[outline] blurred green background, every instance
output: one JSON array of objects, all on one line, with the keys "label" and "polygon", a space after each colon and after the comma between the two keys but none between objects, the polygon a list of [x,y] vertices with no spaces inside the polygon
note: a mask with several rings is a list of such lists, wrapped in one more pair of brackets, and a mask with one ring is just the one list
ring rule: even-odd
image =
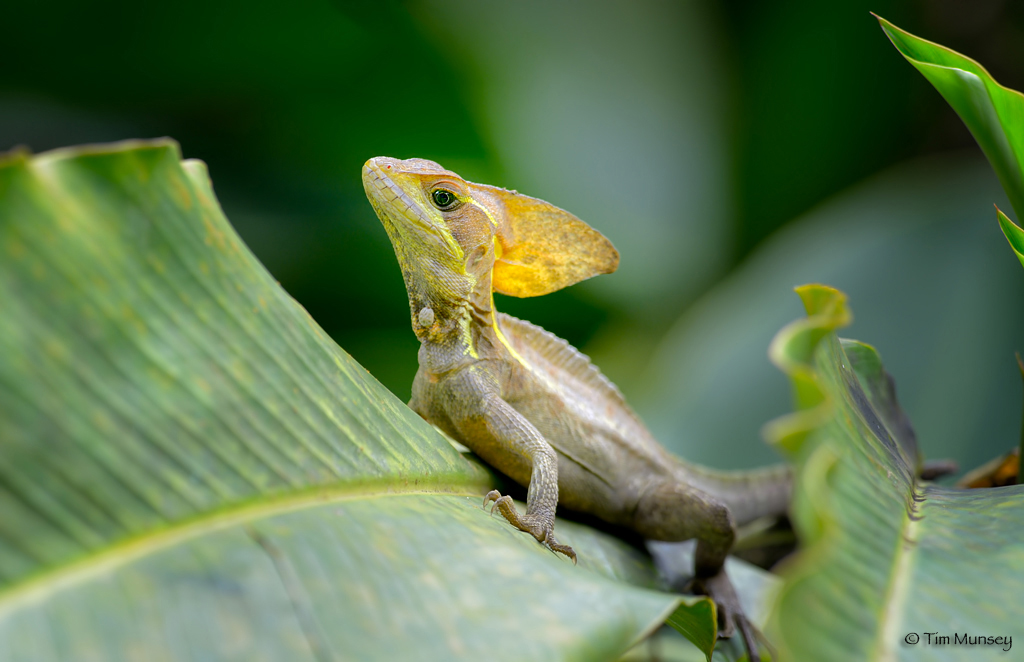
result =
[{"label": "blurred green background", "polygon": [[776,457],[758,436],[761,424],[789,410],[788,382],[766,359],[767,344],[779,327],[802,313],[791,287],[809,281],[826,282],[850,293],[856,322],[845,334],[874,344],[884,357],[928,457],[952,457],[968,468],[1018,443],[1022,391],[1012,351],[1024,348],[1024,275],[997,228],[992,202],[1008,209],[996,180],[958,118],[888,42],[868,10],[980,60],[1005,85],[1024,88],[1024,6],[1000,0],[945,1],[921,0],[594,2],[487,1],[329,2],[325,0],[98,4],[61,1],[5,5],[5,52],[0,69],[0,150],[21,145],[40,151],[71,144],[168,135],[180,141],[185,156],[207,161],[219,199],[243,238],[280,282],[344,348],[403,400],[408,398],[417,355],[402,280],[389,242],[362,193],[359,166],[372,155],[431,158],[475,181],[514,188],[570,210],[610,237],[623,254],[620,272],[534,300],[499,299],[498,308],[540,324],[585,350],[620,387],[665,444],[691,459],[722,467],[754,466]]}]

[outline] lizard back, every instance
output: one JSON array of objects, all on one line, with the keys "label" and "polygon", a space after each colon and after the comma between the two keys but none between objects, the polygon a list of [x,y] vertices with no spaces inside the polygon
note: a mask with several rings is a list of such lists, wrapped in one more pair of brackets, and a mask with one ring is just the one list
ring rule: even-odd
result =
[{"label": "lizard back", "polygon": [[[561,429],[546,431],[555,449],[566,454],[564,441],[558,437],[572,433],[583,447],[594,446],[597,455],[614,465],[601,472],[608,479],[612,473],[630,471],[623,461],[630,460],[664,467],[672,461],[668,453],[653,437],[628,404],[620,391],[587,357],[564,340],[533,324],[502,313],[496,313],[499,327],[513,349],[524,362],[532,377],[539,382],[548,396],[555,395],[564,406],[564,415]],[[545,416],[533,411],[523,412],[533,422],[541,421],[540,427],[554,427],[544,423]],[[530,410],[532,402],[516,402],[513,396],[512,405]],[[540,405],[550,409],[550,396]],[[616,452],[609,453],[609,443]]]},{"label": "lizard back", "polygon": [[[534,324],[497,312],[498,323],[509,344],[524,362],[534,382],[511,394],[509,402],[542,432],[555,450],[624,498],[607,500],[602,512],[606,516],[617,511],[613,504],[624,506],[623,514],[648,483],[658,477],[695,486],[728,504],[737,523],[742,524],[762,516],[784,513],[788,503],[791,483],[791,469],[785,465],[742,471],[721,471],[690,464],[672,454],[657,441],[628,405],[618,388],[584,355],[564,340]],[[599,501],[601,490],[589,490],[589,499]]]}]

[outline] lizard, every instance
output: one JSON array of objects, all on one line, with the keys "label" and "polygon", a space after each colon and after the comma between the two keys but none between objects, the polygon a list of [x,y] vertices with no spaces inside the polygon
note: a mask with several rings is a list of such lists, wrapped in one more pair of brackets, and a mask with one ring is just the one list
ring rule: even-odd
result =
[{"label": "lizard", "polygon": [[550,549],[576,561],[576,552],[554,535],[556,505],[584,512],[653,540],[676,541],[696,539],[694,586],[714,599],[719,609],[722,636],[730,636],[737,622],[753,659],[757,656],[747,621],[723,566],[739,526],[759,518],[786,513],[792,487],[791,469],[784,465],[743,472],[717,471],[683,461],[658,443],[612,384],[585,355],[543,329],[495,310],[493,292],[519,297],[541,296],[617,268],[620,255],[607,238],[570,213],[541,200],[498,187],[469,182],[430,160],[375,157],[365,163],[361,176],[368,199],[387,232],[401,268],[409,300],[413,329],[420,342],[418,368],[412,388],[411,409],[528,490],[525,513],[520,513],[510,497],[493,490],[483,498],[513,526],[530,534]]}]

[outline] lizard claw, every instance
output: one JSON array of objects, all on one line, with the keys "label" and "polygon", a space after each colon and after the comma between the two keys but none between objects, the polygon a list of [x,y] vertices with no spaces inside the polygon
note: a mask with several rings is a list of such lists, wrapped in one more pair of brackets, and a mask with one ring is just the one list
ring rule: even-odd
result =
[{"label": "lizard claw", "polygon": [[512,499],[508,496],[502,496],[498,490],[492,490],[484,496],[482,508],[486,508],[489,502],[494,502],[489,512],[493,515],[495,509],[499,509],[506,518],[514,524],[507,513],[510,512],[517,516]]},{"label": "lizard claw", "polygon": [[539,541],[554,552],[563,554],[572,560],[575,566],[577,562],[577,556],[572,547],[559,543],[552,534],[553,522],[547,523],[536,520],[535,516],[529,515],[521,515],[517,512],[513,500],[507,495],[503,496],[496,490],[491,490],[484,498],[482,507],[486,507],[489,502],[494,502],[491,508],[491,513],[497,510],[511,525],[520,530],[531,534]]},{"label": "lizard claw", "polygon": [[515,527],[523,531],[533,533],[532,529],[528,525],[525,517],[521,517],[516,510],[513,500],[507,495],[503,496],[496,490],[491,490],[484,498],[482,507],[486,508],[487,504],[492,501],[494,502],[491,508],[491,515],[497,509],[505,519]]},{"label": "lizard claw", "polygon": [[577,563],[577,555],[571,546],[565,545],[557,542],[550,529],[545,534],[544,544],[554,552],[560,553],[571,559],[575,566]]},{"label": "lizard claw", "polygon": [[482,508],[485,508],[489,502],[498,500],[502,497],[498,490],[492,490],[484,496]]},{"label": "lizard claw", "polygon": [[497,508],[508,520],[508,516],[506,513],[510,510],[515,513],[514,503],[511,497],[507,496],[502,496],[495,501],[491,508],[490,512],[492,515]]}]

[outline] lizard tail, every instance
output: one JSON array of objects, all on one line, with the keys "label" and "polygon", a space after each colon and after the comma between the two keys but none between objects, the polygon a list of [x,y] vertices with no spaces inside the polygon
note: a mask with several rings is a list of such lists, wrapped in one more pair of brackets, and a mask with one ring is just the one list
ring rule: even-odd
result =
[{"label": "lizard tail", "polygon": [[790,465],[780,464],[754,470],[738,471],[716,471],[691,465],[687,466],[688,479],[695,485],[719,499],[728,506],[737,527],[763,517],[780,516],[787,513],[792,493],[793,471]]}]

